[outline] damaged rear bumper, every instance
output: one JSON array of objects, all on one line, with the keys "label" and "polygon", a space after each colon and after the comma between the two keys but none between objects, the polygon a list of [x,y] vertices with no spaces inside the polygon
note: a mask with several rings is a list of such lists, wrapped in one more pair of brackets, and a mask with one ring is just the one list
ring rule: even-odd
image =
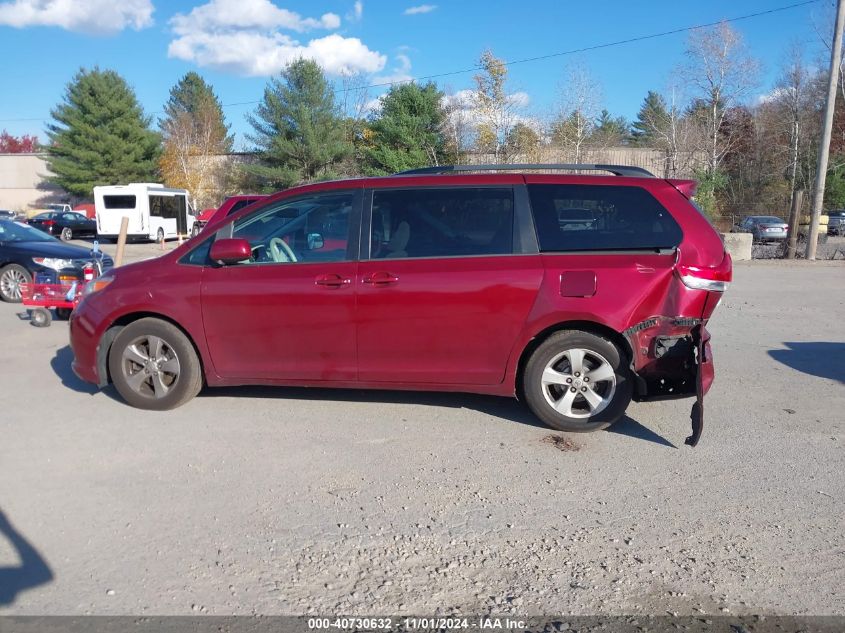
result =
[{"label": "damaged rear bumper", "polygon": [[700,319],[656,317],[643,322],[625,332],[634,352],[631,367],[635,380],[633,399],[639,402],[696,397],[691,413],[692,433],[686,440],[687,445],[696,446],[703,429],[703,399],[712,385],[715,373],[709,333]]}]

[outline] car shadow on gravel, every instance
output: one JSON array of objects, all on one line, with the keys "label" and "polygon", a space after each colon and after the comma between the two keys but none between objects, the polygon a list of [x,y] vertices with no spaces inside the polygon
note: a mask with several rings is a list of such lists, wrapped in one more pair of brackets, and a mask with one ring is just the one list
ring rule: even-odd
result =
[{"label": "car shadow on gravel", "polygon": [[36,549],[18,532],[6,517],[0,509],[0,538],[6,541],[16,554],[20,562],[13,566],[0,566],[0,607],[12,604],[21,592],[49,582],[53,580],[53,574],[46,562]]},{"label": "car shadow on gravel", "polygon": [[615,424],[607,429],[607,432],[618,434],[672,448],[678,448],[675,444],[661,435],[653,431],[636,420],[626,415]]},{"label": "car shadow on gravel", "polygon": [[[199,397],[236,397],[344,402],[392,404],[407,404],[442,408],[471,409],[486,415],[545,430],[551,430],[533,415],[524,404],[513,398],[460,393],[375,390],[333,389],[282,387],[245,386],[239,387],[204,388]],[[626,415],[607,431],[674,448],[674,444]]]},{"label": "car shadow on gravel", "polygon": [[76,392],[91,395],[97,394],[100,390],[97,386],[83,381],[76,376],[73,371],[71,366],[73,359],[73,354],[69,346],[66,346],[57,350],[55,356],[51,359],[50,364],[53,371],[61,381],[62,385]]},{"label": "car shadow on gravel", "polygon": [[796,370],[810,375],[845,383],[845,343],[835,342],[786,342],[782,344],[789,349],[769,350],[768,354],[775,360]]}]

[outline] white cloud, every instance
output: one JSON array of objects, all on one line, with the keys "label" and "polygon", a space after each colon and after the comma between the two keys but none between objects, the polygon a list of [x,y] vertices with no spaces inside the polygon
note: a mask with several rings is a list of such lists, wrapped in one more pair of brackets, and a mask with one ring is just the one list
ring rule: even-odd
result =
[{"label": "white cloud", "polygon": [[404,11],[404,15],[413,15],[424,14],[429,13],[437,9],[437,5],[424,4],[421,5],[410,7]]},{"label": "white cloud", "polygon": [[187,32],[204,31],[216,29],[259,29],[263,31],[279,28],[301,32],[319,28],[328,29],[337,29],[340,25],[340,18],[336,14],[326,13],[318,19],[312,18],[303,18],[297,13],[278,7],[268,0],[211,0],[205,4],[196,7],[188,14],[176,14],[171,21],[171,25],[176,33],[181,35]]},{"label": "white cloud", "polygon": [[396,57],[397,62],[392,71],[388,74],[373,77],[372,83],[376,84],[401,83],[413,80],[413,76],[410,73],[412,64],[410,58],[405,53],[398,53]]},{"label": "white cloud", "polygon": [[195,8],[188,14],[178,14],[170,21],[176,38],[170,43],[168,56],[242,75],[263,76],[275,74],[292,61],[299,58],[313,59],[330,75],[380,72],[384,67],[387,57],[369,49],[359,38],[349,38],[334,34],[301,42],[281,31],[302,32],[317,29],[333,30],[340,26],[340,19],[336,14],[326,13],[318,19],[304,18],[298,14],[279,7],[268,0],[212,0]]},{"label": "white cloud", "polygon": [[15,0],[0,3],[0,25],[22,28],[33,26],[51,26],[63,28],[67,30],[96,34],[113,34],[128,28],[137,30],[153,25],[152,15],[154,10],[151,0]]},{"label": "white cloud", "polygon": [[171,42],[168,52],[170,56],[241,75],[266,76],[277,73],[292,61],[300,58],[313,59],[330,75],[354,74],[358,72],[377,72],[383,68],[385,63],[384,56],[370,50],[358,38],[345,38],[336,34],[312,40],[304,45],[281,33],[264,34],[248,31],[225,34],[201,33],[181,37]]},{"label": "white cloud", "polygon": [[363,2],[360,0],[356,0],[353,10],[354,14],[354,19],[359,20],[363,17]]},{"label": "white cloud", "polygon": [[[475,98],[473,90],[466,89],[450,94],[444,96],[444,106],[452,110],[457,110],[461,111],[466,119],[477,123],[480,119],[480,115],[477,110]],[[530,96],[525,92],[520,91],[507,95],[507,99],[510,109],[518,111],[527,107],[530,102]],[[519,121],[528,121],[528,118],[515,113],[514,118]]]}]

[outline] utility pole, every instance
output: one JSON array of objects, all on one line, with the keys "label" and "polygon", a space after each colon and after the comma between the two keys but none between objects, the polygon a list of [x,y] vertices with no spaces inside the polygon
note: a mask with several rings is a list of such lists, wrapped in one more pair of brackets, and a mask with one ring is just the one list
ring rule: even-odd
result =
[{"label": "utility pole", "polygon": [[812,214],[806,248],[806,259],[815,261],[821,211],[822,211],[828,161],[839,71],[841,59],[842,33],[845,26],[845,0],[838,0],[833,43],[832,45],[827,97],[825,106],[824,121],[818,159],[817,172],[814,190]]},{"label": "utility pole", "polygon": [[785,254],[785,258],[793,260],[796,256],[798,231],[800,218],[803,207],[803,202],[804,190],[795,190],[793,194],[788,226],[788,235],[787,248]]}]

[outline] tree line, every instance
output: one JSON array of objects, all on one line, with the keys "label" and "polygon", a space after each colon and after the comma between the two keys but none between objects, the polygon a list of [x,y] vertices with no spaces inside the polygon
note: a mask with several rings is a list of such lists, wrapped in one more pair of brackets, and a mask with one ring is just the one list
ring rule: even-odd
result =
[{"label": "tree line", "polygon": [[[472,89],[450,94],[433,82],[396,84],[374,103],[369,103],[364,78],[346,77],[334,84],[313,60],[297,59],[268,81],[257,107],[246,117],[250,125],[248,158],[236,163],[226,159],[235,144],[220,101],[213,89],[197,72],[189,72],[174,85],[158,121],[144,113],[130,85],[113,70],[80,70],[67,86],[63,100],[51,112],[46,149],[55,182],[76,198],[90,198],[94,185],[158,180],[190,191],[200,207],[216,205],[224,195],[238,191],[274,191],[302,183],[348,176],[389,174],[422,166],[474,161],[482,154],[486,162],[541,162],[550,155],[577,163],[605,148],[624,146],[655,149],[661,158],[659,177],[693,174],[699,180],[698,203],[713,217],[735,213],[786,213],[793,190],[811,189],[819,140],[826,75],[795,46],[786,52],[778,81],[763,98],[754,99],[760,64],[747,52],[739,33],[726,24],[691,32],[683,59],[664,91],[648,90],[633,122],[612,114],[602,106],[600,88],[583,65],[573,65],[565,75],[554,112],[541,116],[527,112],[527,96],[510,88],[507,64],[488,50],[481,54]],[[845,205],[845,86],[840,86],[825,203],[829,208]]]}]

